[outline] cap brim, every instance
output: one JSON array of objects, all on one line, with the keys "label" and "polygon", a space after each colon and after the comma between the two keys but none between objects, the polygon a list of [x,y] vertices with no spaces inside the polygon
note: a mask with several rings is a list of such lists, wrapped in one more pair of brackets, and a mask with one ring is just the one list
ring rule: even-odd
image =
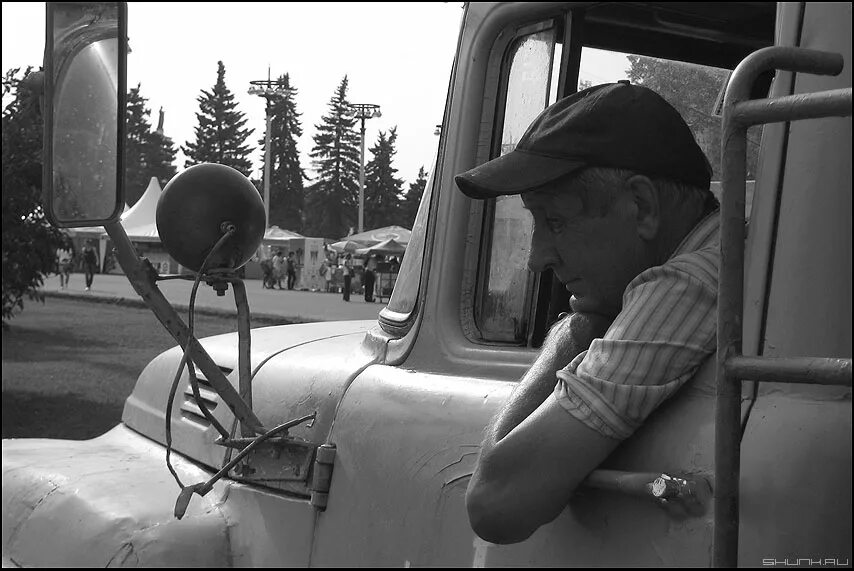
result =
[{"label": "cap brim", "polygon": [[520,194],[527,192],[586,166],[584,161],[543,156],[517,149],[502,156],[487,162],[455,177],[455,181],[462,192],[471,198],[484,199],[504,195]]}]

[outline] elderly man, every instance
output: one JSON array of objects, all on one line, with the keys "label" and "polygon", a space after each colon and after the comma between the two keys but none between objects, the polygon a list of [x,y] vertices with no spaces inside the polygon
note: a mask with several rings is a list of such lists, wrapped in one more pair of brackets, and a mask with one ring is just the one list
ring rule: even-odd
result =
[{"label": "elderly man", "polygon": [[716,306],[718,262],[718,203],[709,190],[711,167],[678,112],[651,90],[622,82],[589,88],[553,104],[536,118],[513,151],[456,177],[460,190],[475,199],[518,193],[535,220],[529,265],[534,272],[550,268],[570,293],[571,315],[558,321],[549,332],[540,354],[488,428],[479,459],[467,491],[466,502],[473,529],[481,538],[498,543],[518,543],[558,516],[581,481],[690,377],[716,349]]}]

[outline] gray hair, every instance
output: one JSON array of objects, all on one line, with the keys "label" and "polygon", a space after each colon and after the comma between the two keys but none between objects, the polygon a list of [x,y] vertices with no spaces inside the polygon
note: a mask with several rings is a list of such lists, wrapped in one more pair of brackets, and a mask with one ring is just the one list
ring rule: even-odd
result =
[{"label": "gray hair", "polygon": [[[609,212],[619,193],[626,189],[626,182],[630,177],[641,173],[625,169],[602,167],[589,167],[578,173],[573,173],[567,182],[578,194],[582,202],[585,214],[594,217],[601,217]],[[664,216],[706,216],[720,205],[709,188],[701,188],[667,178],[646,175],[658,190],[659,203]]]}]

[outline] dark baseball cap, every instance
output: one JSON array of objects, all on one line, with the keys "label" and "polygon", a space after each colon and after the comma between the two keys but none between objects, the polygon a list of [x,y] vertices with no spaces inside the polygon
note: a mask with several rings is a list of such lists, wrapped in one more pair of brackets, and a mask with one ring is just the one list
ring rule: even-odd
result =
[{"label": "dark baseball cap", "polygon": [[462,192],[473,198],[483,199],[497,196],[524,193],[586,167],[609,167],[625,169],[684,182],[702,188],[708,188],[713,170],[689,128],[677,111],[659,95],[650,89],[622,81],[589,88],[564,98],[545,109],[530,125],[513,151],[485,163],[455,177],[455,181]]}]

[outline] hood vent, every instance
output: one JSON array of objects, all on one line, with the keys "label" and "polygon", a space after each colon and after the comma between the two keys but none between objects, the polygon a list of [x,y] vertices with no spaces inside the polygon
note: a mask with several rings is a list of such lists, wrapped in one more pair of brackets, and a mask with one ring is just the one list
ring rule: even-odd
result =
[{"label": "hood vent", "polygon": [[[202,412],[196,399],[189,381],[189,375],[185,373],[184,399],[180,407],[182,418],[189,423],[204,429],[210,428],[211,424],[205,417]],[[213,388],[209,381],[199,369],[196,369],[196,375],[198,380],[199,392],[203,403],[210,412],[213,413],[222,400]],[[219,366],[219,369],[227,376],[231,373],[233,369],[225,367]]]}]

